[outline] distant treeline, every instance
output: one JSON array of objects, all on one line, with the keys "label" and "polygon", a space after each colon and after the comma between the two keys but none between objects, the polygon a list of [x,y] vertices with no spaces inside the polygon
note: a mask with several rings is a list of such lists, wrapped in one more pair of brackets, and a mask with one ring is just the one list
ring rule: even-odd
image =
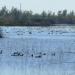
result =
[{"label": "distant treeline", "polygon": [[0,10],[0,25],[3,26],[1,25],[9,26],[7,25],[13,26],[17,26],[15,25],[20,26],[48,26],[58,24],[75,24],[75,12],[74,11],[68,12],[66,11],[68,10],[58,11],[55,15],[55,12],[51,12],[51,11],[47,13],[48,12],[43,11],[41,14],[35,13],[34,15],[32,11],[25,11],[27,10],[23,11],[19,10],[16,8],[12,8],[10,11],[6,9],[8,8],[4,7]]}]

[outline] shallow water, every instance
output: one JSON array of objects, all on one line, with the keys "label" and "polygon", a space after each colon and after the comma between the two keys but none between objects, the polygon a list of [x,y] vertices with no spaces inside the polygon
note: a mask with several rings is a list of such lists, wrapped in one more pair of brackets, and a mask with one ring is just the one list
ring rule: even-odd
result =
[{"label": "shallow water", "polygon": [[[2,27],[3,37],[5,38],[1,38],[0,41],[0,51],[2,51],[2,53],[0,55],[0,75],[75,75],[75,32],[74,30],[69,28],[71,31],[69,31],[69,30],[65,28],[65,30],[58,28],[56,29],[55,27],[55,29],[53,28],[52,30],[47,28],[41,28],[35,27],[37,28],[28,27],[30,28],[26,27]],[[13,55],[15,52],[23,54],[24,55]]]}]

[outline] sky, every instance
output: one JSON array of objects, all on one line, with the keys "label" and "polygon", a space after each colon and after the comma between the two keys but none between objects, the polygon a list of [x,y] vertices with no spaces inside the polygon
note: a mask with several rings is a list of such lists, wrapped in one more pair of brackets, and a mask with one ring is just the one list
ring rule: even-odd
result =
[{"label": "sky", "polygon": [[16,8],[20,9],[20,3],[21,5],[21,10],[31,10],[35,13],[41,13],[44,9],[44,11],[49,12],[50,10],[54,12],[58,12],[56,11],[61,10],[68,9],[66,10],[70,11],[74,10],[75,12],[75,0],[0,0],[0,9],[4,6],[8,7],[6,8],[10,10],[12,7],[16,7]]}]

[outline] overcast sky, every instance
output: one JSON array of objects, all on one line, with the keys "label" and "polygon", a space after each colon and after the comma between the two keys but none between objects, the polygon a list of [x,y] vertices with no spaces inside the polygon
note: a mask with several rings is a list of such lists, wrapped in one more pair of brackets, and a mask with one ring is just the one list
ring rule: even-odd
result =
[{"label": "overcast sky", "polygon": [[1,7],[5,6],[9,9],[11,9],[12,5],[13,6],[19,9],[20,9],[20,2],[21,4],[21,9],[24,10],[31,10],[35,13],[39,13],[43,11],[43,10],[48,11],[50,10],[53,11],[57,12],[58,10],[67,9],[68,11],[73,10],[75,11],[75,0],[0,0],[0,10],[1,8]]}]

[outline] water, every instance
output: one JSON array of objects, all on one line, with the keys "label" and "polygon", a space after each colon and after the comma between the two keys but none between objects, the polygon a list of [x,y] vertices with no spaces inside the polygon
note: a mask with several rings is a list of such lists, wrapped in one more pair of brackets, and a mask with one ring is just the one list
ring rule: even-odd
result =
[{"label": "water", "polygon": [[75,30],[73,28],[75,27],[65,27],[63,30],[63,27],[50,27],[44,28],[46,27],[41,28],[41,27],[10,27],[0,27],[2,28],[3,36],[5,38],[1,38],[0,41],[0,75],[75,75]]}]

